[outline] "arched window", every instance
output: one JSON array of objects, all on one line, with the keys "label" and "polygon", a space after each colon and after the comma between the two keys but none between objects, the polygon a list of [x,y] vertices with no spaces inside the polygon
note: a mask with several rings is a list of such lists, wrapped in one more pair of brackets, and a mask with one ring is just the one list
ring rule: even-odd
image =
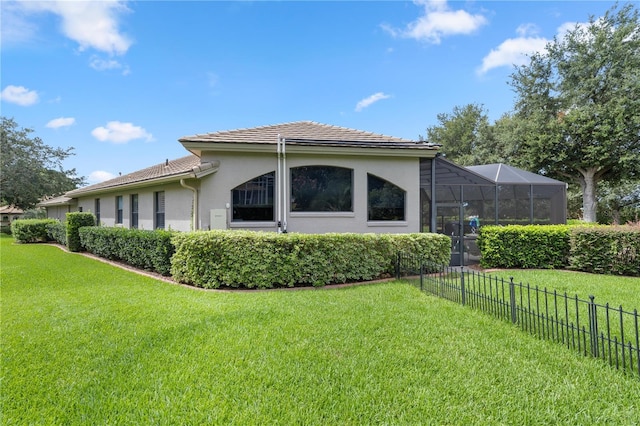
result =
[{"label": "arched window", "polygon": [[232,191],[233,208],[232,211],[232,221],[274,221],[274,186],[275,172],[272,172],[259,176],[236,187]]},{"label": "arched window", "polygon": [[305,166],[301,167],[291,168],[291,212],[353,212],[353,196],[352,192],[353,180],[353,170],[348,168],[325,166]]},{"label": "arched window", "polygon": [[399,187],[383,179],[369,173],[367,177],[368,185],[368,221],[405,221],[405,204],[406,192]]}]

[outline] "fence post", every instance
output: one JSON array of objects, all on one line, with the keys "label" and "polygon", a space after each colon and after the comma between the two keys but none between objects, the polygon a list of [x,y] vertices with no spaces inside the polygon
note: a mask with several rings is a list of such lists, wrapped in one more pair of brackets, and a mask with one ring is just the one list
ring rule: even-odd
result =
[{"label": "fence post", "polygon": [[588,304],[589,326],[591,353],[593,357],[598,358],[599,356],[598,330],[597,312],[596,310],[597,308],[594,302],[594,296],[590,294],[589,298],[590,300]]},{"label": "fence post", "polygon": [[396,258],[396,263],[395,267],[396,271],[396,279],[400,280],[400,266],[401,256],[400,252],[398,252]]},{"label": "fence post", "polygon": [[465,282],[465,277],[464,266],[461,266],[460,270],[461,276],[461,286],[460,284],[461,290],[461,300],[463,307],[466,303],[466,299]]},{"label": "fence post", "polygon": [[425,269],[423,260],[420,260],[420,290],[423,291],[424,291],[424,271]]},{"label": "fence post", "polygon": [[515,285],[513,281],[513,277],[510,277],[509,289],[510,295],[510,307],[511,319],[512,323],[516,324],[517,322],[516,298],[515,289]]}]

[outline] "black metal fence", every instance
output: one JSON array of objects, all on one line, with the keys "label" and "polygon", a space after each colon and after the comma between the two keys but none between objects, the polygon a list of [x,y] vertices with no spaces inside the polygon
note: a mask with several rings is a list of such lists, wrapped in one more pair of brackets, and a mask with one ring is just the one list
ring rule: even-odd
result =
[{"label": "black metal fence", "polygon": [[619,370],[640,375],[640,339],[638,310],[627,311],[621,306],[617,307],[596,303],[594,296],[589,296],[589,300],[547,289],[514,282],[512,278],[507,280],[462,267],[452,267],[425,262],[413,255],[398,254],[396,262],[396,274],[398,278],[413,276],[422,291],[480,310],[517,325],[522,329],[541,338],[553,341],[592,357],[602,359]]}]

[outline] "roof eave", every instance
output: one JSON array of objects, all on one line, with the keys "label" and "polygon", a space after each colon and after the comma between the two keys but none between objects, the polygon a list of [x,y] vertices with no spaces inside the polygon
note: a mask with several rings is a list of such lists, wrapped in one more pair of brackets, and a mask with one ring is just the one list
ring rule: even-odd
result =
[{"label": "roof eave", "polygon": [[[380,156],[434,158],[438,152],[438,146],[417,144],[413,146],[408,144],[398,144],[397,148],[386,144],[382,146],[373,143],[367,146],[340,146],[338,142],[331,144],[324,143],[320,144],[307,143],[299,144],[294,142],[286,145],[286,154],[350,155]],[[245,143],[190,141],[183,140],[181,142],[185,149],[196,155],[201,156],[203,152],[271,153],[277,155],[277,145],[262,143]]]},{"label": "roof eave", "polygon": [[141,188],[174,182],[178,182],[182,179],[194,177],[193,172],[189,171],[190,172],[184,172],[177,174],[134,182],[123,183],[94,189],[83,190],[82,188],[68,192],[65,195],[69,197],[76,198],[84,197],[90,195],[99,195],[105,193],[109,193],[119,189],[128,189],[126,190]]}]

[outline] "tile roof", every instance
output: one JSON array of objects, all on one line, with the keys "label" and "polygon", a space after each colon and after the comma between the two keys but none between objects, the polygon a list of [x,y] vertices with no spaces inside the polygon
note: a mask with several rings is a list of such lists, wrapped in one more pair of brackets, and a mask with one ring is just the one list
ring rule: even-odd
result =
[{"label": "tile roof", "polygon": [[136,183],[144,182],[177,175],[181,175],[192,171],[193,168],[200,165],[200,158],[194,155],[191,155],[173,160],[167,160],[162,163],[137,171],[102,182],[67,192],[65,195],[71,197],[84,193]]},{"label": "tile roof", "polygon": [[[433,144],[342,127],[323,124],[310,121],[299,121],[273,125],[263,126],[247,129],[238,129],[181,137],[179,142],[258,144],[276,144],[278,135],[286,139],[288,144],[294,144],[367,147],[385,148],[438,149]],[[131,173],[113,179],[67,192],[65,196],[74,197],[87,193],[167,178],[193,172],[195,167],[200,166],[200,158],[194,154],[174,160],[171,160]]]},{"label": "tile roof", "polygon": [[69,205],[71,204],[72,198],[65,196],[67,195],[62,195],[56,197],[46,198],[37,203],[37,206],[40,207],[54,206]]},{"label": "tile roof", "polygon": [[0,206],[0,214],[23,214],[24,212],[23,210],[19,208],[12,205],[7,205],[3,206]]},{"label": "tile roof", "polygon": [[416,141],[343,127],[328,125],[310,121],[300,121],[264,126],[254,128],[229,130],[183,137],[178,140],[182,142],[240,143],[245,144],[276,144],[278,135],[286,139],[288,143],[309,143],[348,146],[362,146],[407,147],[408,143],[412,147],[416,145]]}]

